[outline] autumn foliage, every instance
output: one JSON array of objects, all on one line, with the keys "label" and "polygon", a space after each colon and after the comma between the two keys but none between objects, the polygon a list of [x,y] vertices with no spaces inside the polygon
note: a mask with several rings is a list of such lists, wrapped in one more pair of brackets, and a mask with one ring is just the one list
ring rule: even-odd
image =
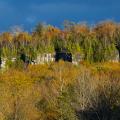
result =
[{"label": "autumn foliage", "polygon": [[[86,24],[81,24],[65,21],[64,28],[63,30],[49,25],[38,24],[35,28],[31,33],[25,31],[15,32],[5,32],[0,34],[0,58],[8,58],[7,64],[9,64],[8,69],[0,69],[0,120],[119,120],[120,118],[120,63],[118,62],[115,63],[112,61],[117,55],[120,56],[120,24],[110,21],[103,22],[95,25],[96,26],[90,26]],[[79,54],[83,56],[83,60],[76,65],[71,63],[62,61],[56,62],[46,63],[38,65],[33,65],[29,64],[25,69],[24,66],[24,62],[19,59],[20,53],[22,51],[32,59],[36,58],[38,54],[49,53],[54,53],[56,48],[65,48],[74,55]],[[16,60],[13,64],[8,60],[14,57]]]},{"label": "autumn foliage", "polygon": [[34,30],[30,33],[23,30],[18,32],[19,31],[13,32],[12,31],[1,33],[0,35],[1,57],[6,57],[10,58],[12,56],[17,57],[21,49],[22,49],[26,52],[25,53],[32,57],[36,57],[36,54],[43,53],[54,53],[56,48],[66,48],[70,52],[73,54],[78,54],[78,53],[83,56],[83,60],[90,62],[103,62],[113,60],[120,54],[120,27],[119,23],[116,23],[112,21],[107,21],[99,23],[93,26],[83,23],[76,23],[68,21],[64,21],[64,29],[60,29],[56,27],[49,25],[43,24],[41,23],[36,26]]},{"label": "autumn foliage", "polygon": [[12,68],[4,72],[0,73],[0,107],[1,105],[0,112],[0,119],[3,120],[24,120],[22,119],[29,120],[70,120],[78,120],[91,119],[96,120],[100,119],[111,120],[118,120],[120,117],[119,113],[120,111],[120,64],[109,63],[99,64],[92,64],[94,65],[86,64],[81,64],[77,66],[73,65],[70,63],[65,63],[61,61],[59,63],[55,63],[40,65],[30,65],[26,70],[22,69]]}]

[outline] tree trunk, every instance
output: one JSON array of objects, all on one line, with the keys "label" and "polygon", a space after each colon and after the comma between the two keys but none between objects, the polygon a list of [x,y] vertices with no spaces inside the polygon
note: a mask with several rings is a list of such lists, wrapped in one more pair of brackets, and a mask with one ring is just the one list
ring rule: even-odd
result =
[{"label": "tree trunk", "polygon": [[116,46],[117,51],[118,49],[119,59],[118,61],[120,62],[120,44],[119,44],[117,45]]},{"label": "tree trunk", "polygon": [[1,68],[2,61],[1,56],[0,57],[0,70]]},{"label": "tree trunk", "polygon": [[120,61],[120,49],[118,50],[119,56],[119,63]]}]

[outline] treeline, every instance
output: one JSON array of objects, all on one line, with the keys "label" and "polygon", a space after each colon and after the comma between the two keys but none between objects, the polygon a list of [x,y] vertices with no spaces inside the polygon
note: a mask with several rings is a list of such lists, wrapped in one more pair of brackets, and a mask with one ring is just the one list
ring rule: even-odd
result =
[{"label": "treeline", "polygon": [[115,22],[109,21],[102,22],[93,26],[90,26],[86,24],[81,24],[68,21],[64,21],[64,29],[62,30],[56,27],[49,25],[41,24],[41,23],[36,26],[32,33],[21,31],[14,30],[14,32],[5,32],[0,34],[0,53],[1,57],[5,57],[9,58],[18,56],[21,50],[28,54],[30,58],[34,58],[36,57],[38,53],[54,53],[56,48],[57,49],[66,48],[67,50],[73,54],[79,54],[83,56],[83,60],[91,62],[103,62],[114,59],[118,54],[120,57],[120,24]]},{"label": "treeline", "polygon": [[5,72],[0,74],[0,120],[104,120],[120,120],[120,64],[112,64],[108,63],[104,64],[91,65],[83,63],[79,66],[75,66],[70,63],[58,62],[60,63],[54,63],[47,65],[43,65],[29,66],[27,70],[15,69],[12,68]]}]

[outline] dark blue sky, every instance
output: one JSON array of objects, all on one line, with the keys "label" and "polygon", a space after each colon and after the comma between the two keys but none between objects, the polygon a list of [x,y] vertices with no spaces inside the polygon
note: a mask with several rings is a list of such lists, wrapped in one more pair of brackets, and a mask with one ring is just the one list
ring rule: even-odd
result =
[{"label": "dark blue sky", "polygon": [[51,24],[56,26],[61,27],[64,20],[68,20],[76,22],[81,22],[85,21],[91,24],[93,24],[99,21],[108,20],[113,20],[119,22],[120,20],[120,13],[119,15],[120,9],[120,0],[0,0],[0,31],[2,31],[9,30],[11,26],[18,25],[23,26],[25,29],[30,30],[35,26],[35,24],[41,21],[42,22],[46,22],[47,24]]}]

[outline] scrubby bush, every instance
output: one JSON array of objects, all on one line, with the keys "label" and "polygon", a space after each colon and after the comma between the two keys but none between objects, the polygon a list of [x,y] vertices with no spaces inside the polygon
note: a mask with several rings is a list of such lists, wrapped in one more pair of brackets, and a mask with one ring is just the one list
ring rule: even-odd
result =
[{"label": "scrubby bush", "polygon": [[108,63],[102,64],[93,64],[93,65],[82,63],[80,65],[76,66],[70,63],[65,63],[61,61],[59,63],[55,63],[40,65],[33,65],[29,66],[27,70],[23,69],[11,68],[4,72],[0,73],[0,119],[3,120],[92,120],[102,120],[100,119],[109,120],[119,120],[120,118],[120,71],[119,64]]}]

